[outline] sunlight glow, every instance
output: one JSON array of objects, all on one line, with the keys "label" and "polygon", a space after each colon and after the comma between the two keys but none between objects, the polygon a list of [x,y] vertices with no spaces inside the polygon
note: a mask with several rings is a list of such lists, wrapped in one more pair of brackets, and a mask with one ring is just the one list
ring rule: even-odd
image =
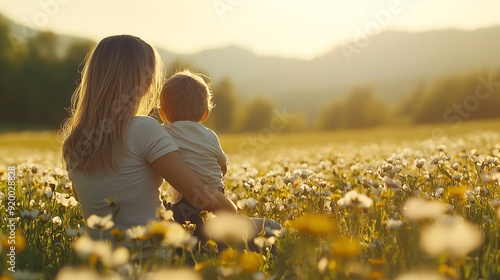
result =
[{"label": "sunlight glow", "polygon": [[0,9],[4,15],[22,24],[44,30],[49,29],[59,33],[85,37],[97,40],[108,35],[126,33],[137,35],[170,51],[178,53],[193,53],[204,49],[232,45],[239,45],[262,55],[277,55],[285,57],[310,58],[324,53],[343,42],[353,41],[357,29],[361,29],[374,20],[374,15],[384,10],[390,5],[401,5],[402,12],[391,16],[386,26],[382,26],[381,30],[392,29],[416,31],[451,28],[472,29],[500,24],[500,18],[495,14],[500,2],[492,0],[466,1],[441,0],[437,1],[423,0],[418,2],[406,0],[377,0],[367,3],[345,0],[328,1],[284,0],[267,1],[263,0],[245,1],[212,0],[208,1],[171,1],[149,0],[143,1],[123,0],[97,1],[46,0],[32,1],[0,0]]}]

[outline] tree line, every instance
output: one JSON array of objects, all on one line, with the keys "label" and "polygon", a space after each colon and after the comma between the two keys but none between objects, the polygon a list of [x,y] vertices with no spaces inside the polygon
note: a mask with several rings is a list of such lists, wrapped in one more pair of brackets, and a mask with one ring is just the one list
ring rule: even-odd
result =
[{"label": "tree line", "polygon": [[[205,125],[219,132],[257,132],[272,126],[282,127],[272,121],[288,116],[286,127],[279,128],[278,132],[312,129],[328,130],[345,129],[358,129],[386,125],[416,124],[446,122],[459,125],[462,121],[500,117],[500,96],[498,90],[500,83],[500,69],[493,73],[485,70],[464,75],[446,77],[427,85],[421,84],[399,101],[390,103],[378,99],[372,88],[368,86],[354,88],[345,98],[335,98],[324,105],[319,105],[314,119],[307,119],[302,111],[287,112],[267,97],[258,97],[248,100],[238,94],[235,86],[228,77],[222,79],[213,83],[214,100],[216,105]],[[67,44],[61,44],[60,37],[50,32],[38,32],[31,37],[17,40],[11,36],[9,24],[0,17],[0,130],[27,129],[57,129],[68,114],[66,109],[69,105],[71,96],[80,79],[81,64],[87,53],[95,43],[89,40],[74,40]],[[168,71],[178,68],[194,68],[187,64],[174,60],[167,66]],[[201,69],[202,73],[211,74]]]},{"label": "tree line", "polygon": [[72,42],[64,49],[58,48],[58,36],[50,32],[38,32],[34,36],[27,38],[14,37],[10,32],[9,25],[0,19],[0,103],[2,107],[0,111],[0,125],[5,129],[20,127],[31,128],[56,128],[69,113],[64,109],[69,106],[71,94],[76,87],[79,78],[78,67],[93,43],[86,40],[80,40]]},{"label": "tree line", "polygon": [[333,101],[324,107],[318,116],[316,124],[319,129],[331,130],[340,129],[365,128],[383,125],[403,125],[439,123],[448,123],[457,126],[463,122],[472,120],[500,118],[500,69],[493,71],[484,70],[473,72],[463,75],[457,75],[441,78],[431,83],[427,86],[422,83],[417,86],[414,91],[406,95],[398,102],[391,105],[378,99],[370,87],[359,87],[354,89],[343,99]]}]

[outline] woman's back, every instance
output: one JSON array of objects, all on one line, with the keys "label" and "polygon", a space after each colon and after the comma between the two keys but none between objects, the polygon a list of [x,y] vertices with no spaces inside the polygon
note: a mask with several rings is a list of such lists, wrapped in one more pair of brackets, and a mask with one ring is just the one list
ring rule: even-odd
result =
[{"label": "woman's back", "polygon": [[[148,117],[135,117],[130,123],[125,136],[125,142],[126,152],[120,155],[116,171],[97,172],[93,174],[86,174],[81,170],[76,169],[68,172],[78,198],[81,202],[83,215],[86,220],[91,215],[105,216],[112,213],[112,209],[105,200],[113,198],[116,203],[115,209],[119,209],[115,221],[117,227],[124,230],[136,225],[144,225],[147,221],[155,219],[157,210],[161,205],[159,189],[163,181],[162,176],[155,171],[150,163],[165,154],[177,150],[176,144],[155,119]],[[99,238],[99,231],[87,229],[89,234],[95,239]],[[110,237],[108,234],[104,234],[104,238]]]}]

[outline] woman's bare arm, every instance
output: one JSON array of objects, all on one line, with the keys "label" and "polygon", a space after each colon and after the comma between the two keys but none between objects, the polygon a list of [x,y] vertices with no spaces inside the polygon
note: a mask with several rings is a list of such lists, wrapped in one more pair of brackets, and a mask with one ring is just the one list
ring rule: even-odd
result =
[{"label": "woman's bare arm", "polygon": [[181,157],[178,151],[174,151],[162,156],[151,163],[155,170],[160,173],[171,186],[184,196],[191,205],[196,208],[201,210],[216,211],[229,211],[235,213],[237,208],[232,201],[219,191],[214,188],[209,187],[199,180],[192,170],[188,166]]}]

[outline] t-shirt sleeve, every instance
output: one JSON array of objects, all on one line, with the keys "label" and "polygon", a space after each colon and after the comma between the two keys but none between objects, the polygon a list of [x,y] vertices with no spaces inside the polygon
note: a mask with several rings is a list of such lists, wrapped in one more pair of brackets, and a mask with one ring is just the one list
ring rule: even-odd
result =
[{"label": "t-shirt sleeve", "polygon": [[161,125],[154,119],[150,117],[139,117],[136,122],[132,132],[131,130],[132,136],[135,140],[135,147],[138,153],[140,154],[150,163],[162,156],[178,149],[178,148],[173,139]]}]

